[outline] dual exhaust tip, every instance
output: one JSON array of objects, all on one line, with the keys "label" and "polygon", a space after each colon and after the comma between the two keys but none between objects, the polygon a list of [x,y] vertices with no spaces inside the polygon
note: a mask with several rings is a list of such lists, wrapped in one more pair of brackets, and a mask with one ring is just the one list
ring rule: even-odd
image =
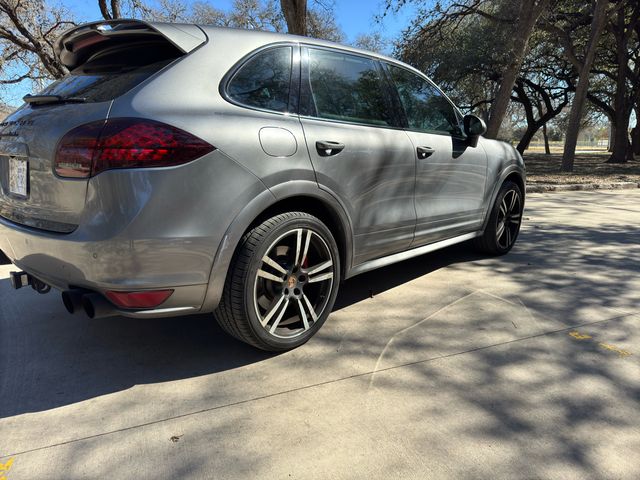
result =
[{"label": "dual exhaust tip", "polygon": [[87,292],[86,290],[74,289],[62,292],[62,300],[67,311],[72,314],[84,311],[90,319],[113,317],[118,315],[117,309],[101,295],[94,293]]}]

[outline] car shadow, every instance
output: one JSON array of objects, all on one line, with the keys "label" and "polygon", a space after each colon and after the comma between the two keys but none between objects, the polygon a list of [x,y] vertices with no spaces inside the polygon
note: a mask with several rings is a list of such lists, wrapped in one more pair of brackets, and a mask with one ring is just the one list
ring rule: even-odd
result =
[{"label": "car shadow", "polygon": [[[128,389],[136,385],[158,383],[209,375],[263,361],[278,355],[255,349],[225,334],[210,314],[158,319],[135,319],[120,317],[90,320],[82,314],[68,315],[56,293],[40,297],[29,289],[14,292],[7,279],[0,281],[0,380],[0,418],[52,409]],[[342,285],[334,311],[344,308],[453,263],[476,259],[465,244],[403,262],[354,277]]]}]

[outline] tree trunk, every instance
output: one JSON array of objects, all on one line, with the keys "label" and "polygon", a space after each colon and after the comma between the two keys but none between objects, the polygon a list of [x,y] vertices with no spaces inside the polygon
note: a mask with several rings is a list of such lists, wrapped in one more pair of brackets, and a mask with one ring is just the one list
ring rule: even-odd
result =
[{"label": "tree trunk", "polygon": [[289,34],[307,36],[307,0],[280,0],[281,8],[287,24]]},{"label": "tree trunk", "polygon": [[531,141],[533,137],[538,130],[540,125],[535,124],[533,125],[528,125],[526,130],[519,142],[516,148],[520,154],[524,154],[524,151],[528,148]]},{"label": "tree trunk", "polygon": [[505,70],[502,76],[502,80],[495,99],[492,104],[489,119],[486,135],[485,136],[489,138],[496,138],[510,102],[512,91],[526,54],[529,39],[538,18],[543,10],[547,7],[549,0],[520,0],[517,19],[515,29],[515,36],[513,42],[511,61]]},{"label": "tree trunk", "polygon": [[612,152],[613,152],[615,137],[615,127],[614,123],[610,121],[609,128],[609,135],[607,152],[611,153]]},{"label": "tree trunk", "polygon": [[548,134],[547,130],[546,123],[542,125],[543,140],[544,138],[545,155],[549,155],[551,154],[550,149]]},{"label": "tree trunk", "polygon": [[632,130],[631,132],[632,148],[631,148],[633,155],[640,156],[640,122],[636,121],[638,122],[636,125]]},{"label": "tree trunk", "polygon": [[598,41],[607,17],[607,8],[609,4],[609,0],[597,0],[596,2],[589,40],[586,49],[586,54],[579,75],[579,79],[571,109],[569,119],[565,140],[561,171],[568,172],[573,171],[575,152],[580,126],[589,85],[589,74],[595,57]]},{"label": "tree trunk", "polygon": [[636,126],[632,129],[631,134],[631,151],[634,156],[640,156],[640,104],[638,104],[639,100],[636,100],[635,114],[636,122]]},{"label": "tree trunk", "polygon": [[628,105],[627,92],[627,71],[629,59],[628,44],[628,37],[625,33],[625,17],[626,11],[623,7],[618,10],[616,25],[616,39],[617,73],[616,92],[614,102],[614,109],[616,128],[613,151],[606,163],[626,163],[630,156],[632,156],[629,140],[628,129],[631,110]]}]

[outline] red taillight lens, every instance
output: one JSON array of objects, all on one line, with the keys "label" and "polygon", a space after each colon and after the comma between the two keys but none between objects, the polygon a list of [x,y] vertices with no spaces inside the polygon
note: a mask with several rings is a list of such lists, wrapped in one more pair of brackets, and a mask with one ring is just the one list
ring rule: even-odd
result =
[{"label": "red taillight lens", "polygon": [[167,300],[172,294],[174,290],[158,290],[156,291],[120,292],[112,291],[107,291],[105,294],[110,301],[117,306],[123,308],[151,308],[159,306]]},{"label": "red taillight lens", "polygon": [[213,146],[203,140],[175,127],[151,120],[128,118],[117,118],[106,121],[95,122],[78,127],[67,133],[60,142],[56,153],[55,166],[56,173],[60,176],[74,178],[88,178],[108,169],[162,167],[175,166],[190,162],[214,150]]}]

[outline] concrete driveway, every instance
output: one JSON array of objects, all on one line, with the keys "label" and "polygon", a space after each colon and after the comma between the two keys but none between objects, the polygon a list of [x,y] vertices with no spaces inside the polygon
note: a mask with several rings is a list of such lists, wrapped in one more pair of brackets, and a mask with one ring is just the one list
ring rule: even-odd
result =
[{"label": "concrete driveway", "polygon": [[515,478],[640,478],[640,194],[639,190],[559,193],[529,196],[525,225],[515,249],[505,258],[481,258],[462,245],[354,278],[344,285],[335,311],[318,335],[302,348],[279,356],[262,353],[224,336],[209,316],[159,320],[106,319],[94,321],[66,314],[58,294],[39,296],[30,290],[10,291],[6,267],[0,267],[0,464],[12,463],[6,479],[93,478],[299,478],[322,479],[359,478]]}]

